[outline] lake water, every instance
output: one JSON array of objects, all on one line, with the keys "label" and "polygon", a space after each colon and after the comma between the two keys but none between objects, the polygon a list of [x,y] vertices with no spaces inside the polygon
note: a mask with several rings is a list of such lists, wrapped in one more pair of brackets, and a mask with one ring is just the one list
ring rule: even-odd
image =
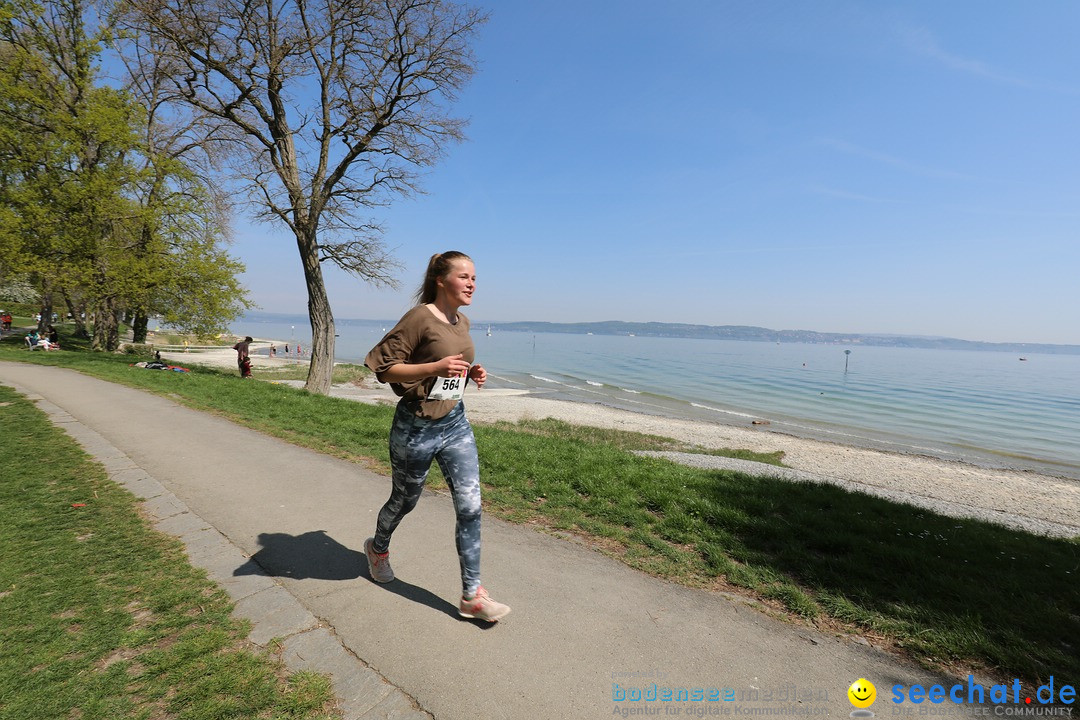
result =
[{"label": "lake water", "polygon": [[[494,331],[490,337],[479,323],[472,328],[477,360],[489,371],[489,387],[520,388],[545,397],[605,405],[646,413],[752,427],[752,420],[769,421],[769,430],[862,446],[924,454],[983,465],[1017,468],[1080,479],[1080,355],[1026,354],[1024,362],[1014,353],[855,346],[847,356],[842,346],[671,338],[507,332]],[[393,321],[338,320],[336,360],[360,362]],[[310,332],[305,318],[293,323],[246,320],[233,326],[237,333],[309,344]]]}]

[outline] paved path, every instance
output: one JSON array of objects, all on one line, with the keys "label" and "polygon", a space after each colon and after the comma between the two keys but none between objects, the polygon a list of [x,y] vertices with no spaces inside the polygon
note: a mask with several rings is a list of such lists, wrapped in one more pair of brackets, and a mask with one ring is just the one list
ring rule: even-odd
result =
[{"label": "paved path", "polygon": [[[447,496],[428,492],[395,534],[393,560],[398,579],[385,587],[369,581],[361,547],[388,492],[389,479],[350,463],[302,449],[160,397],[57,368],[0,362],[0,381],[31,397],[141,498],[157,527],[182,537],[194,564],[205,568],[237,600],[237,612],[255,620],[252,640],[265,645],[272,637],[284,637],[289,664],[331,673],[348,718],[435,718],[450,720],[501,718],[602,718],[631,709],[656,709],[660,715],[696,716],[751,709],[757,714],[850,715],[847,686],[864,676],[879,688],[878,714],[892,714],[887,689],[895,683],[932,685],[944,679],[864,644],[776,621],[741,601],[651,578],[571,542],[489,517],[484,520],[484,584],[515,611],[496,626],[457,618],[458,566],[453,543],[453,508]],[[655,683],[662,688],[731,688],[735,701],[646,703],[614,698]]]}]

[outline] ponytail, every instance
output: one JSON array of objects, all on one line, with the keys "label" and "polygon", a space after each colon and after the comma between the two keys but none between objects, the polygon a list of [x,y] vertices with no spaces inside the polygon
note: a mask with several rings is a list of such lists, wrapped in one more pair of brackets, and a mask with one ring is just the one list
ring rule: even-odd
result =
[{"label": "ponytail", "polygon": [[437,280],[449,274],[455,261],[460,260],[472,260],[466,254],[456,251],[449,251],[442,253],[438,253],[431,256],[423,281],[414,297],[418,304],[426,304],[434,302],[437,296]]}]

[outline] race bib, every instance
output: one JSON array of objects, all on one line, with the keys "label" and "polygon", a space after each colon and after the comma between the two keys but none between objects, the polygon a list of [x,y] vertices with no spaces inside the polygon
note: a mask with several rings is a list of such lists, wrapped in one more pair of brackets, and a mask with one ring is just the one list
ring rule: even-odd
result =
[{"label": "race bib", "polygon": [[458,400],[462,399],[467,378],[465,377],[437,377],[435,382],[426,400]]}]

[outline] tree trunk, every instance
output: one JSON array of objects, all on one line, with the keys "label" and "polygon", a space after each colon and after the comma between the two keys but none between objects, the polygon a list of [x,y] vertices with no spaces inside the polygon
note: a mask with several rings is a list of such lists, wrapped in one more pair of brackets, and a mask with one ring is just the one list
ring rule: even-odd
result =
[{"label": "tree trunk", "polygon": [[75,325],[74,337],[85,339],[90,337],[89,332],[87,331],[84,314],[85,310],[85,303],[80,302],[79,306],[76,306],[67,292],[63,292],[62,295],[66,305]]},{"label": "tree trunk", "polygon": [[324,395],[329,394],[331,385],[335,344],[335,325],[318,256],[318,245],[315,235],[315,228],[297,228],[297,240],[307,285],[309,318],[312,332],[311,359],[305,389],[310,392]]},{"label": "tree trunk", "polygon": [[115,298],[103,298],[99,303],[95,313],[95,317],[93,329],[92,347],[93,351],[107,351],[111,352],[117,350],[119,346],[118,319],[119,321]]},{"label": "tree trunk", "polygon": [[148,316],[144,310],[140,309],[135,311],[134,317],[132,321],[133,337],[133,343],[145,343],[148,329]]},{"label": "tree trunk", "polygon": [[41,296],[40,319],[37,330],[40,333],[44,332],[47,326],[52,324],[53,304],[53,296],[51,291],[47,291]]}]

